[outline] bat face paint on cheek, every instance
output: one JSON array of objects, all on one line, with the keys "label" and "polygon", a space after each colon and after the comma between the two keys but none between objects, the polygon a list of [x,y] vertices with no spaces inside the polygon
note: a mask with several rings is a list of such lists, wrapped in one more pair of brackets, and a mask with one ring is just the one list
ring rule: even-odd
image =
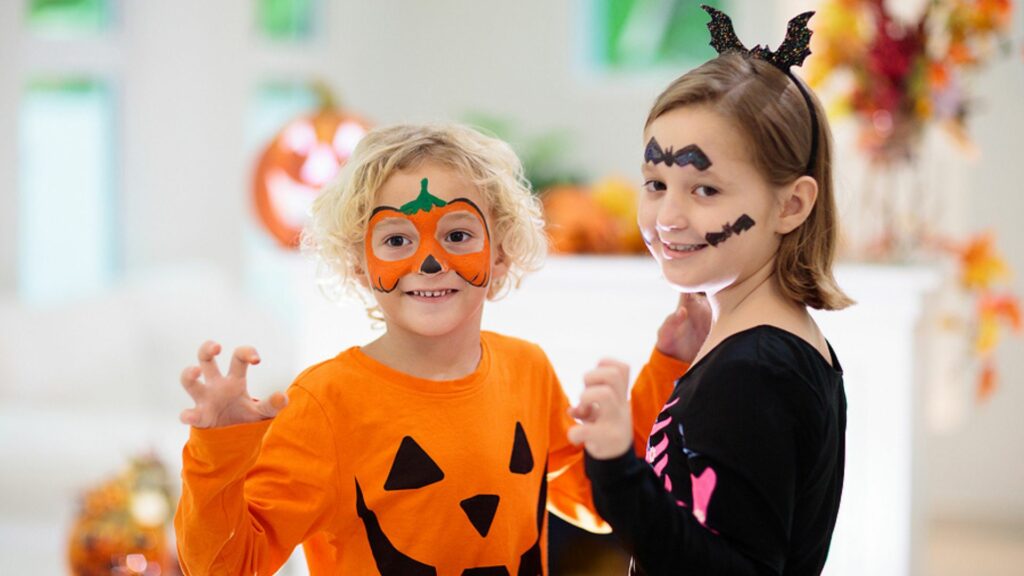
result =
[{"label": "bat face paint on cheek", "polygon": [[[488,286],[490,275],[490,251],[489,230],[483,213],[477,205],[467,198],[457,198],[447,202],[432,195],[428,189],[428,178],[421,179],[421,190],[416,199],[397,208],[384,205],[375,208],[369,220],[364,245],[367,268],[374,290],[387,293],[393,291],[402,277],[408,274],[433,275],[453,270],[466,282],[476,287]],[[446,231],[446,238],[438,239],[438,230]]]},{"label": "bat face paint on cheek", "polygon": [[726,223],[721,232],[706,233],[705,238],[711,246],[716,247],[729,238],[753,227],[756,223],[749,215],[743,214],[732,224]]},{"label": "bat face paint on cheek", "polygon": [[676,153],[671,146],[663,150],[653,136],[649,141],[645,150],[644,157],[645,163],[657,164],[663,162],[669,167],[675,165],[681,167],[692,165],[699,171],[705,171],[713,164],[700,147],[695,144],[687,145]]}]

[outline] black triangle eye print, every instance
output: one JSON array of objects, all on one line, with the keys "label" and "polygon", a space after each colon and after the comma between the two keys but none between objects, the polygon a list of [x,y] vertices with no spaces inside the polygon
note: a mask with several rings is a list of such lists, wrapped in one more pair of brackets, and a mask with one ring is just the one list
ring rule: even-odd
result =
[{"label": "black triangle eye print", "polygon": [[383,488],[388,491],[416,489],[441,481],[444,477],[444,473],[416,441],[411,436],[406,436],[402,440]]},{"label": "black triangle eye print", "polygon": [[517,474],[529,474],[533,469],[534,463],[530,446],[523,427],[520,422],[516,422],[514,443],[509,466],[511,472]]}]

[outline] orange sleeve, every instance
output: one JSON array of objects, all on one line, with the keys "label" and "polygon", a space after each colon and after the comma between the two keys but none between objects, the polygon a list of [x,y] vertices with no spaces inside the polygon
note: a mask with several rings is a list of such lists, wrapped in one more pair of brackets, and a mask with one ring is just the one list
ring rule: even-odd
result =
[{"label": "orange sleeve", "polygon": [[689,364],[665,354],[654,348],[648,362],[638,375],[630,394],[633,427],[634,447],[637,455],[642,458],[645,456],[647,440],[654,422],[674,388],[676,381],[689,369]]},{"label": "orange sleeve", "polygon": [[598,515],[592,498],[590,482],[585,473],[583,462],[583,448],[570,443],[568,439],[568,431],[576,422],[568,415],[569,401],[552,369],[548,384],[551,398],[547,505],[549,512],[578,527],[593,533],[611,533],[611,527]]},{"label": "orange sleeve", "polygon": [[[548,489],[548,508],[551,513],[580,528],[595,533],[610,533],[612,528],[597,514],[592,498],[590,483],[583,466],[583,448],[572,444],[568,441],[567,432],[576,423],[567,413],[569,402],[553,370],[548,363],[547,383],[551,397],[551,424],[549,454]],[[640,372],[631,392],[631,407],[634,425],[634,443],[637,454],[643,457],[648,435],[655,419],[672,391],[675,381],[685,372],[689,365],[664,354],[655,349],[648,363]]]},{"label": "orange sleeve", "polygon": [[175,520],[179,560],[186,575],[226,574],[272,574],[287,560],[293,548],[330,521],[337,499],[336,451],[331,437],[322,431],[330,429],[326,415],[315,398],[297,384],[289,389],[289,405],[273,419],[257,423],[203,430],[193,428],[183,452],[182,493]]}]

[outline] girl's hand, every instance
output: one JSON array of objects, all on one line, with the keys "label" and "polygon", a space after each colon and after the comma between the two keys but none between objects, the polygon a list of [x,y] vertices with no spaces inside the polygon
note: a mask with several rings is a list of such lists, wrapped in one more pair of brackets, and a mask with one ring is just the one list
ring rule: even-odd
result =
[{"label": "girl's hand", "polygon": [[629,382],[629,367],[624,363],[608,359],[602,359],[596,368],[584,376],[585,389],[580,397],[579,404],[569,410],[570,415],[578,420],[580,424],[569,429],[568,438],[575,445],[583,444],[588,454],[594,458],[604,460],[616,458],[631,450],[633,445],[631,415],[631,410],[627,398]]},{"label": "girl's hand", "polygon": [[706,297],[702,294],[682,293],[680,297],[679,304],[676,310],[666,318],[659,330],[656,347],[659,351],[684,362],[692,363],[698,352],[705,341],[710,329],[712,316],[710,306]]},{"label": "girl's hand", "polygon": [[[215,360],[221,349],[220,345],[208,340],[198,350],[199,366],[186,367],[181,376],[182,385],[195,402],[194,408],[184,410],[180,416],[182,422],[197,428],[213,428],[253,422],[273,417],[287,405],[287,396],[279,391],[262,401],[251,397],[247,391],[246,376],[248,365],[260,363],[260,359],[255,349],[249,346],[241,346],[234,350],[228,375],[222,375]],[[201,373],[203,380],[198,380]]]}]

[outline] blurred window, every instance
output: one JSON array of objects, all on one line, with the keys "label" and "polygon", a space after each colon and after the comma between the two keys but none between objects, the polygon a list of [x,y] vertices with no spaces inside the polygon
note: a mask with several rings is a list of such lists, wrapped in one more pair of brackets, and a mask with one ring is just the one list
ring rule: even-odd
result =
[{"label": "blurred window", "polygon": [[26,13],[29,28],[32,32],[46,36],[70,37],[94,35],[109,29],[112,19],[112,11],[109,0],[29,0]]},{"label": "blurred window", "polygon": [[106,83],[92,79],[66,80],[35,81],[24,91],[19,121],[18,246],[19,293],[25,301],[33,303],[53,303],[98,292],[110,284],[118,268],[117,216],[115,192],[115,138],[113,97]]},{"label": "blurred window", "polygon": [[288,41],[300,41],[310,39],[316,32],[314,24],[317,5],[316,0],[257,0],[257,8],[258,28],[264,36],[273,40]]},{"label": "blurred window", "polygon": [[707,28],[708,15],[698,7],[702,3],[721,9],[722,1],[708,0],[699,3],[689,0],[594,0],[585,4],[589,7],[588,22],[592,59],[598,68],[609,71],[638,72],[691,65],[707,60],[716,54],[709,44]]}]

